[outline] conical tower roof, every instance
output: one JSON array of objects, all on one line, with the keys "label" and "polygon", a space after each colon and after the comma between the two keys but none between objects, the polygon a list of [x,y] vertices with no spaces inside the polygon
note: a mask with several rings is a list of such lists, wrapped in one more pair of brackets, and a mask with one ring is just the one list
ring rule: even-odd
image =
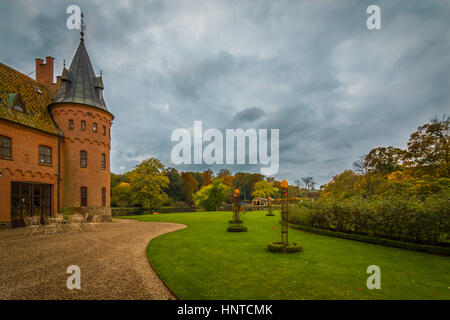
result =
[{"label": "conical tower roof", "polygon": [[69,70],[64,68],[61,79],[63,83],[56,99],[55,98],[55,103],[67,102],[72,103],[78,103],[95,107],[108,111],[106,104],[103,98],[103,82],[101,76],[97,77],[92,66],[84,41],[83,36],[71,63]]}]

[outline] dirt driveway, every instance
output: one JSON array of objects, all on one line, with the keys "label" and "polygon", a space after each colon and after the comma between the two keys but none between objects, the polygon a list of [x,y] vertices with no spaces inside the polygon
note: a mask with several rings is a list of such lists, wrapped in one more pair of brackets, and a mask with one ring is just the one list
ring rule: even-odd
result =
[{"label": "dirt driveway", "polygon": [[[24,236],[25,228],[0,231],[0,299],[171,299],[175,298],[161,281],[151,267],[145,253],[145,249],[150,240],[162,234],[181,229],[186,226],[172,223],[157,223],[128,221],[122,222],[101,223],[97,228],[99,232],[86,232],[75,234],[66,233],[28,236]],[[76,265],[80,267],[81,275],[81,289],[68,290],[66,283],[69,276],[66,271],[70,265]]]}]

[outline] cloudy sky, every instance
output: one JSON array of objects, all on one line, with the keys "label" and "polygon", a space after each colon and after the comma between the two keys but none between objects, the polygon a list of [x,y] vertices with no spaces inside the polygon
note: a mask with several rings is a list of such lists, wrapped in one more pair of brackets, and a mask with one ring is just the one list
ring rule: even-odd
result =
[{"label": "cloudy sky", "polygon": [[[54,56],[57,75],[61,72],[63,59],[70,63],[79,41],[79,31],[66,29],[66,8],[72,4],[79,5],[87,18],[86,45],[96,72],[103,70],[105,101],[115,117],[112,133],[112,171],[118,173],[128,171],[143,159],[156,156],[167,166],[172,166],[170,154],[175,143],[170,140],[172,131],[179,128],[192,128],[195,120],[202,120],[204,129],[215,128],[222,130],[235,128],[280,129],[280,169],[277,178],[287,178],[291,182],[305,176],[313,176],[319,184],[326,183],[334,175],[351,167],[354,160],[377,146],[405,147],[410,133],[434,116],[450,112],[450,0],[418,1],[360,1],[303,1],[189,0],[121,1],[1,0],[0,5],[0,61],[26,74],[33,72],[35,57]],[[366,26],[366,9],[371,3],[381,7],[381,30],[368,30]],[[259,172],[259,166],[230,165],[232,171]],[[205,169],[209,166],[184,166],[178,168],[192,171]],[[224,166],[210,166],[215,172]]]}]

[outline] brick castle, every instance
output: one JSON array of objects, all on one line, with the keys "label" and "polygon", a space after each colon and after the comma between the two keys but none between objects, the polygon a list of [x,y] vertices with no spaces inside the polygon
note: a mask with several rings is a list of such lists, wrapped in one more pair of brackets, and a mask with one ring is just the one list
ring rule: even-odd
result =
[{"label": "brick castle", "polygon": [[64,66],[62,73],[54,84],[53,77],[54,59],[48,56],[45,61],[36,58],[36,81],[0,62],[0,225],[14,227],[23,226],[25,217],[38,216],[42,219],[62,213],[82,212],[90,215],[99,214],[106,220],[111,218],[110,199],[110,159],[111,137],[110,130],[114,116],[108,111],[103,96],[103,83],[102,76],[96,76],[86,49],[82,31],[80,42],[69,69]]}]

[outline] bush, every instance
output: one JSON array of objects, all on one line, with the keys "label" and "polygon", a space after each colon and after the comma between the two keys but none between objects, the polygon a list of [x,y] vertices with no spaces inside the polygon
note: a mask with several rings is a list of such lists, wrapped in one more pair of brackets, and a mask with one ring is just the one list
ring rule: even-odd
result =
[{"label": "bush", "polygon": [[425,199],[397,196],[381,198],[377,197],[365,199],[361,198],[339,199],[322,198],[308,206],[302,205],[292,209],[288,221],[294,224],[340,232],[372,236],[394,240],[411,242],[423,244],[441,244],[445,242],[450,230],[450,222],[449,199],[446,195],[440,195],[431,196]]},{"label": "bush", "polygon": [[430,253],[450,256],[450,247],[444,247],[411,243],[391,240],[387,239],[373,237],[362,235],[345,233],[313,228],[299,225],[300,226],[293,226],[293,228],[313,233],[340,238],[358,241],[368,243],[398,248],[409,250],[420,251]]},{"label": "bush", "polygon": [[282,242],[272,242],[268,244],[268,249],[271,253],[272,252],[289,253],[298,252],[302,250],[301,246],[299,245],[295,242],[291,242],[286,245]]},{"label": "bush", "polygon": [[310,210],[302,206],[296,206],[289,209],[289,222],[294,224],[306,226],[312,226],[312,218],[310,212]]},{"label": "bush", "polygon": [[247,227],[246,227],[242,225],[230,225],[229,227],[228,225],[227,231],[230,232],[245,232],[247,231]]}]

